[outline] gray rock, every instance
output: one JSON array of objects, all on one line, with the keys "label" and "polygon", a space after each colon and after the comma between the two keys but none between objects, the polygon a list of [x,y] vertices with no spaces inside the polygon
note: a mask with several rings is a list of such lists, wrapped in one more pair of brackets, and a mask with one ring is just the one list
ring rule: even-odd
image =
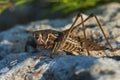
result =
[{"label": "gray rock", "polygon": [[115,19],[116,18],[117,19],[119,19],[115,17],[118,16],[119,16],[118,13],[120,10],[120,3],[111,3],[107,4],[100,6],[97,7],[86,11],[85,13],[88,14],[94,13],[95,14],[100,15],[104,18],[102,20],[105,22],[111,21]]},{"label": "gray rock", "polygon": [[[34,58],[29,58],[15,66],[12,67],[11,70],[5,69],[7,68],[2,69],[4,73],[0,76],[1,80],[14,80],[12,79],[19,80],[81,80],[79,79],[86,80],[118,80],[120,77],[119,78],[120,72],[120,67],[119,61],[116,61],[112,59],[106,58],[97,58],[85,56],[65,56],[59,57],[52,59],[43,56],[40,60],[34,60]],[[6,73],[4,72],[7,71]]]},{"label": "gray rock", "polygon": [[[71,25],[73,23],[71,23],[74,18],[75,17],[67,19],[46,20],[39,21],[30,23],[31,24],[23,25],[17,25],[14,27],[10,29],[3,32],[0,32],[0,80],[118,80],[120,79],[119,74],[120,76],[120,50],[114,51],[116,52],[111,52],[109,49],[104,51],[90,51],[91,56],[88,56],[84,54],[86,53],[80,53],[84,55],[81,55],[76,56],[70,55],[66,55],[66,53],[62,51],[58,52],[59,56],[55,56],[54,58],[50,58],[49,56],[51,52],[51,50],[44,50],[44,54],[43,52],[40,59],[36,59],[36,57],[40,55],[40,51],[41,49],[37,52],[32,52],[31,48],[28,49],[30,49],[29,53],[24,51],[26,43],[29,38],[32,38],[32,32],[36,30],[50,29],[54,29],[59,31],[62,30],[68,29]],[[112,3],[114,4],[110,4],[97,8],[98,11],[100,9],[105,13],[98,16],[102,22],[103,29],[106,34],[106,36],[114,48],[120,48],[120,33],[119,24],[118,24],[120,19],[115,17],[115,16],[119,16],[119,10],[118,10],[120,7],[118,3]],[[91,19],[85,24],[87,28],[86,33],[87,33],[87,37],[96,41],[108,47],[109,47],[106,43],[100,29],[95,21],[96,20]],[[80,30],[81,31],[76,34],[82,36],[83,38],[82,33],[84,33]],[[83,17],[85,18],[89,15],[84,15]],[[112,11],[108,10],[109,8],[113,9]],[[80,23],[78,20],[77,24]],[[104,20],[101,19],[103,18]]]}]

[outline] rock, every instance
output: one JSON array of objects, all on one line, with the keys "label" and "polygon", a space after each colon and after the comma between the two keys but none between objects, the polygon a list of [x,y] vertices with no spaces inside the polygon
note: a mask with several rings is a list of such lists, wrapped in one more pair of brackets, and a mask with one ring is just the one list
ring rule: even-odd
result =
[{"label": "rock", "polygon": [[111,31],[112,36],[115,38],[119,37],[120,31],[120,29],[118,28],[113,28]]},{"label": "rock", "polygon": [[114,20],[115,17],[118,16],[118,13],[120,9],[120,3],[115,2],[117,3],[113,2],[115,3],[104,4],[106,5],[96,7],[96,8],[91,9],[86,11],[85,13],[88,14],[95,13],[93,14],[101,15],[103,17],[102,20],[104,22],[106,22]]},{"label": "rock", "polygon": [[[87,38],[102,44],[109,48],[108,49],[103,51],[104,50],[98,51],[90,51],[91,56],[85,55],[87,53],[79,53],[82,54],[77,56],[71,55],[66,55],[66,53],[62,51],[58,52],[55,52],[60,55],[58,57],[58,55],[53,58],[50,58],[51,49],[47,50],[45,49],[42,54],[41,52],[41,48],[36,52],[32,52],[31,48],[29,48],[30,50],[31,51],[25,52],[25,46],[28,40],[32,38],[32,32],[38,30],[48,29],[52,29],[60,31],[68,29],[71,25],[73,21],[74,17],[73,18],[65,19],[45,20],[33,22],[29,24],[25,25],[17,25],[14,27],[10,29],[3,32],[0,32],[0,80],[119,80],[120,70],[119,65],[120,67],[120,49],[119,51],[120,45],[120,36],[119,32],[120,32],[119,24],[118,24],[120,19],[118,18],[114,18],[116,13],[117,16],[117,9],[119,9],[119,7],[118,3],[112,3],[114,4],[110,4],[100,7],[100,9],[105,13],[98,16],[101,20],[103,16],[103,19],[101,24],[106,36],[114,48],[119,49],[116,51],[112,52],[106,42],[100,29],[94,19],[90,19],[85,25],[86,28]],[[79,29],[77,33],[80,37],[84,37],[81,29]],[[111,13],[107,14],[109,11],[110,13],[108,6],[112,9]],[[84,19],[85,18],[89,15],[83,15]],[[37,59],[38,56],[41,55],[40,59]],[[77,24],[81,23],[78,20]],[[75,36],[76,35],[75,33],[77,32],[74,32]]]},{"label": "rock", "polygon": [[120,42],[120,37],[117,37],[115,40],[118,42]]},{"label": "rock", "polygon": [[[52,59],[45,57],[43,57],[39,60],[34,60],[34,58],[29,58],[24,61],[16,66],[15,66],[10,70],[5,70],[9,72],[5,73],[4,71],[4,74],[0,76],[1,80],[14,80],[12,79],[19,80],[81,80],[79,79],[86,80],[107,80],[105,79],[114,80],[118,80],[120,77],[119,78],[120,73],[119,62],[112,59],[106,58],[95,58],[87,56],[62,56],[64,57],[59,57]],[[115,77],[112,77],[113,76]]]}]

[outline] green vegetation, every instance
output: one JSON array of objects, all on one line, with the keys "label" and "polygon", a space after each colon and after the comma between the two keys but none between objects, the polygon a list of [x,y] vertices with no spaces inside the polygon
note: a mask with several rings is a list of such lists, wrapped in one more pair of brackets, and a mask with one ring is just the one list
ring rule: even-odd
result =
[{"label": "green vegetation", "polygon": [[110,2],[120,2],[120,1],[116,0],[53,0],[51,1],[56,3],[54,5],[53,3],[52,12],[61,11],[66,14],[67,13],[72,11],[81,9],[85,9],[96,6],[96,5],[109,3]]},{"label": "green vegetation", "polygon": [[0,13],[4,11],[5,9],[9,8],[13,9],[15,5],[16,6],[21,5],[25,3],[33,1],[34,0],[0,0]]},{"label": "green vegetation", "polygon": [[[57,11],[61,11],[62,13],[66,13],[65,14],[75,10],[82,9],[86,9],[87,8],[97,6],[95,5],[111,2],[116,2],[114,1],[120,2],[120,1],[116,0],[45,0],[46,3],[50,3],[50,6],[48,5],[49,6],[52,13],[56,12]],[[0,0],[0,12],[2,12],[7,8],[13,8],[15,6],[21,5],[25,3],[32,2],[33,2],[34,5],[35,1],[37,4],[38,1],[41,2],[43,1],[41,0]]]},{"label": "green vegetation", "polygon": [[[52,11],[53,12],[59,11],[60,10],[64,13],[66,13],[79,9],[83,8],[81,9],[91,7],[96,5],[100,0],[61,0],[58,2],[57,3],[58,0],[56,0],[56,3],[57,4],[53,4]],[[54,0],[54,1],[55,1],[55,0]]]}]

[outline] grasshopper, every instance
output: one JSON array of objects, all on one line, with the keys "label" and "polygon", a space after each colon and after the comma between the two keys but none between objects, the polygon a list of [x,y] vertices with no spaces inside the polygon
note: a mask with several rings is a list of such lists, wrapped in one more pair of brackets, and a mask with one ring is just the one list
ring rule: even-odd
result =
[{"label": "grasshopper", "polygon": [[[105,40],[106,40],[106,42],[109,46],[109,48],[111,51],[115,51],[116,49],[112,47],[112,46],[108,40],[101,25],[99,20],[96,15],[92,14],[88,16],[85,20],[83,20],[83,16],[79,13],[75,19],[73,23],[69,29],[62,31],[50,30],[52,29],[42,30],[34,31],[33,33],[33,37],[34,39],[33,40],[35,44],[35,46],[34,46],[36,49],[41,47],[45,47],[44,48],[42,51],[45,49],[50,49],[52,50],[51,57],[56,54],[57,56],[56,52],[58,51],[62,51],[73,54],[76,53],[80,54],[83,53],[88,55],[92,55],[90,53],[90,51],[97,51],[109,49],[107,48],[102,44],[97,42],[93,40],[88,39],[86,35],[86,27],[84,26],[84,22],[85,22],[89,19],[93,17],[95,18],[97,22],[99,27],[101,30]],[[82,29],[83,31],[84,37],[81,38],[81,36],[75,35],[73,34],[75,34],[75,30],[77,30],[78,29],[80,25],[82,25]],[[75,24],[80,17],[82,22],[76,25]]]}]

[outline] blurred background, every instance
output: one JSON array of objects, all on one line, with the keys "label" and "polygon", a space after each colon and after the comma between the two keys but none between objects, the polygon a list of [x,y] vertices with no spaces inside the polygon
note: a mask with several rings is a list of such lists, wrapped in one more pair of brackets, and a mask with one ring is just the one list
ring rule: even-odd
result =
[{"label": "blurred background", "polygon": [[92,8],[94,8],[100,5],[107,4],[113,2],[117,2],[119,3],[120,1],[118,0],[0,0],[0,31],[3,31],[8,29],[12,27],[17,24],[26,24],[30,22],[39,20],[48,19],[65,18],[69,17],[70,16],[74,13],[79,12],[83,13],[88,10]]}]

